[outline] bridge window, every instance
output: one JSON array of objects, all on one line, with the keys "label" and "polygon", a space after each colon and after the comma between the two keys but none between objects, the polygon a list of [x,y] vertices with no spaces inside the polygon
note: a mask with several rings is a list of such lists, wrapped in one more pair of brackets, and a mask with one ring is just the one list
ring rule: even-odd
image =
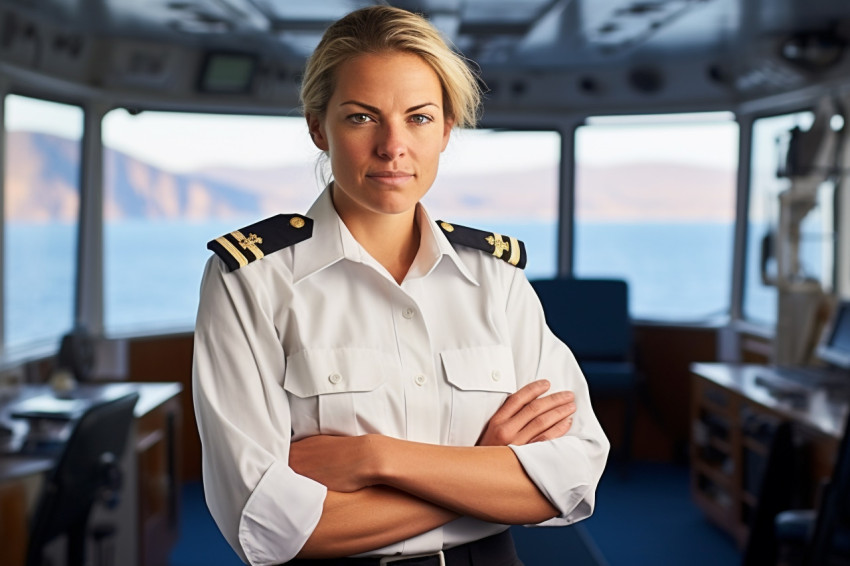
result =
[{"label": "bridge window", "polygon": [[[266,117],[148,112],[132,115],[118,109],[104,116],[103,135],[105,149],[104,212],[105,328],[110,335],[141,331],[186,330],[193,325],[203,267],[210,254],[205,242],[227,232],[279,212],[305,212],[320,192],[323,184],[315,169],[319,152],[310,142],[303,117]],[[443,157],[440,174],[426,201],[432,216],[525,239],[529,252],[528,273],[542,276],[555,274],[556,234],[560,137],[551,132],[456,131]]]},{"label": "bridge window", "polygon": [[737,165],[738,129],[730,114],[726,113],[605,118],[591,119],[576,131],[575,214],[574,273],[580,277],[618,277],[629,281],[632,317],[678,321],[697,321],[728,314],[731,284],[735,182]]},{"label": "bridge window", "polygon": [[40,344],[56,347],[60,336],[70,330],[73,324],[77,234],[79,206],[79,186],[83,113],[79,107],[14,95],[7,95],[4,104],[5,135],[4,188],[3,200],[4,272],[3,314],[4,348],[8,351]]},{"label": "bridge window", "polygon": [[551,131],[486,130],[456,130],[442,158],[439,174],[434,186],[424,200],[435,219],[442,217],[457,223],[516,237],[526,244],[528,261],[525,271],[529,279],[553,277],[557,271],[557,235],[561,134]]},{"label": "bridge window", "polygon": [[[748,212],[748,229],[743,304],[743,317],[755,323],[771,326],[776,323],[778,302],[776,286],[762,279],[763,246],[777,251],[776,233],[779,222],[779,194],[791,188],[791,180],[778,175],[784,164],[791,129],[795,126],[808,131],[815,117],[812,112],[806,111],[758,119],[753,122],[750,190]],[[805,218],[801,226],[800,251],[801,270],[807,276],[821,280],[827,287],[831,285],[832,249],[824,246],[831,236],[831,221],[832,207],[831,203],[833,186],[824,183],[818,190],[816,207]],[[769,280],[775,276],[776,263],[774,253],[765,258],[766,275]]]},{"label": "bridge window", "polygon": [[104,165],[104,326],[109,335],[143,331],[184,330],[192,328],[197,309],[199,286],[205,262],[210,256],[206,242],[225,233],[280,211],[304,211],[319,192],[313,166],[318,150],[311,150],[304,120],[295,118],[149,112],[132,115],[122,109],[110,112],[103,119]]}]

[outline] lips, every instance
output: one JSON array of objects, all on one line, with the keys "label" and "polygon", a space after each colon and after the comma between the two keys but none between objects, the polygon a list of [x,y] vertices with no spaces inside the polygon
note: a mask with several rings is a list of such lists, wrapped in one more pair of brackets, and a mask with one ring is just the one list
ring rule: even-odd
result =
[{"label": "lips", "polygon": [[413,173],[401,171],[379,171],[377,172],[372,172],[367,174],[367,176],[372,177],[386,178],[405,177],[409,177],[413,176]]},{"label": "lips", "polygon": [[367,178],[374,180],[374,181],[386,184],[397,185],[405,183],[414,177],[414,174],[409,172],[395,171],[379,171],[366,174]]}]

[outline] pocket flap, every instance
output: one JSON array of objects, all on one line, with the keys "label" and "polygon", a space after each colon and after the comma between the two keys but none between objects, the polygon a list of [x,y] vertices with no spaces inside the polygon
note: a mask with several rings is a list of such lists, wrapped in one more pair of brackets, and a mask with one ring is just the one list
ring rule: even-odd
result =
[{"label": "pocket flap", "polygon": [[332,349],[307,349],[287,357],[284,384],[285,390],[301,398],[334,393],[372,391],[384,383],[392,361],[389,356],[380,351],[366,348],[354,348]]},{"label": "pocket flap", "polygon": [[505,346],[486,346],[444,351],[440,353],[441,359],[449,382],[459,389],[513,393],[516,389],[516,380],[511,349]]}]

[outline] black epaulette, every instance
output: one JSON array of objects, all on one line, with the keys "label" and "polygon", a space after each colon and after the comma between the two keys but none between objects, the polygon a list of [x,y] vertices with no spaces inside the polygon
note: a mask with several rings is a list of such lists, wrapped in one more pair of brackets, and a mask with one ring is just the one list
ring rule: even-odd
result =
[{"label": "black epaulette", "polygon": [[207,248],[215,253],[224,261],[229,271],[233,271],[267,255],[310,238],[312,234],[313,220],[305,216],[279,214],[246,227],[229,233],[207,243]]},{"label": "black epaulette", "polygon": [[484,251],[521,269],[526,265],[527,257],[524,243],[516,238],[479,230],[438,220],[438,224],[451,243],[470,247]]}]

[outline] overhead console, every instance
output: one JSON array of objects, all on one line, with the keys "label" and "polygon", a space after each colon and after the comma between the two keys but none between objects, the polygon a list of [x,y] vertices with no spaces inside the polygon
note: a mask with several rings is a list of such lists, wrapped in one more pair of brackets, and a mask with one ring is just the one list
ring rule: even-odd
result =
[{"label": "overhead console", "polygon": [[[466,9],[445,11],[445,4],[437,0],[392,3],[420,8],[481,70],[488,116],[498,113],[571,113],[591,115],[725,109],[778,94],[800,91],[813,84],[845,81],[850,74],[850,58],[844,55],[850,40],[850,9],[837,2],[812,15],[801,0],[783,0],[786,9],[765,14],[753,7],[728,0],[647,3],[622,0],[606,3],[517,0],[517,10],[491,11],[484,2],[470,2]],[[345,11],[342,3],[336,8],[225,0],[143,3],[120,0],[94,0],[90,2],[3,2],[0,8],[0,79],[8,77],[7,88],[72,100],[89,98],[129,107],[285,114],[298,106],[298,82],[305,58],[326,26]],[[804,28],[795,18],[798,9],[808,14]]]},{"label": "overhead console", "polygon": [[118,106],[157,108],[189,107],[196,110],[217,111],[282,112],[298,105],[297,75],[304,61],[285,51],[239,35],[219,35],[211,45],[209,38],[177,31],[171,33],[108,22],[99,24],[96,17],[84,25],[66,15],[32,11],[20,6],[0,6],[0,76],[9,90],[66,99],[70,102],[91,98],[110,101]]}]

